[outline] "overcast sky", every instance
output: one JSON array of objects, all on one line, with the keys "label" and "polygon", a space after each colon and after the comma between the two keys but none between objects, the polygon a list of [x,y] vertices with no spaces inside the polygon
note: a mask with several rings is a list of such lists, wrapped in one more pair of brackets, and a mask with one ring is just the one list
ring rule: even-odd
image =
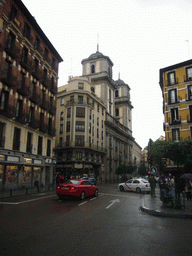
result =
[{"label": "overcast sky", "polygon": [[132,126],[133,136],[138,144],[143,148],[147,145],[150,138],[154,141],[164,134],[163,128],[162,95],[159,84],[159,69],[187,60],[191,58],[190,54],[192,41],[192,0],[53,0],[23,0],[23,2],[58,52],[64,60],[60,65],[58,86],[66,84],[68,80],[68,75],[78,76],[82,76],[82,69],[81,60],[88,57],[97,50],[97,42],[99,42],[99,51],[110,58],[114,64],[113,69],[113,79],[117,80],[120,71],[120,78],[131,87],[131,101],[133,106],[132,115]]}]

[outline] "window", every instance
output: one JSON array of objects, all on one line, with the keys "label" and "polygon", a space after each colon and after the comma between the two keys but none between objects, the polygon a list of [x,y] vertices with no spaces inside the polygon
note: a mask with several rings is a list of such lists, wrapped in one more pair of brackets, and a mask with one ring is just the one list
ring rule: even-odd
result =
[{"label": "window", "polygon": [[6,124],[2,122],[0,122],[0,147],[4,147],[5,140],[5,136],[4,136]]},{"label": "window", "polygon": [[180,139],[180,133],[178,128],[176,129],[172,129],[172,140],[175,141],[179,141]]},{"label": "window", "polygon": [[30,35],[31,31],[31,30],[30,26],[27,24],[29,23],[25,23],[24,28],[24,35],[29,41],[31,37]]},{"label": "window", "polygon": [[174,122],[179,120],[178,112],[178,108],[173,108],[175,109],[171,109],[171,114],[172,122]]},{"label": "window", "polygon": [[33,72],[36,73],[38,72],[39,62],[36,57],[34,60],[34,65]]},{"label": "window", "polygon": [[47,60],[48,60],[48,58],[49,52],[47,48],[45,48],[44,55],[44,59]]},{"label": "window", "polygon": [[13,150],[19,150],[20,148],[20,137],[21,129],[20,129],[16,127],[15,126],[14,131],[13,146]]},{"label": "window", "polygon": [[104,115],[104,108],[102,108],[102,115]]},{"label": "window", "polygon": [[91,87],[91,92],[94,93],[95,93],[95,88],[93,87]]},{"label": "window", "polygon": [[74,95],[73,95],[71,96],[70,97],[70,103],[74,103]]},{"label": "window", "polygon": [[192,80],[192,67],[190,67],[186,69],[187,80],[190,81],[188,80]]},{"label": "window", "polygon": [[8,40],[7,47],[9,50],[14,51],[15,49],[15,36],[11,31],[8,36]]},{"label": "window", "polygon": [[7,110],[9,96],[9,92],[7,91],[2,90],[0,102],[0,110]]},{"label": "window", "polygon": [[85,118],[85,108],[83,108],[77,107],[76,110],[76,117],[80,117]]},{"label": "window", "polygon": [[99,104],[97,104],[97,112],[99,112]]},{"label": "window", "polygon": [[75,136],[75,146],[79,146],[84,147],[84,136]]},{"label": "window", "polygon": [[78,83],[78,89],[83,90],[84,88],[84,83]]},{"label": "window", "polygon": [[85,122],[83,121],[76,121],[75,131],[78,132],[85,132]]},{"label": "window", "polygon": [[63,134],[63,124],[60,124],[60,134]]},{"label": "window", "polygon": [[82,160],[82,152],[76,152],[76,160]]},{"label": "window", "polygon": [[39,136],[38,137],[38,154],[41,155],[42,155],[42,149],[43,141],[43,137]]},{"label": "window", "polygon": [[89,118],[91,121],[92,114],[92,110],[90,108],[89,113]]},{"label": "window", "polygon": [[117,107],[115,110],[115,115],[118,116],[119,116],[119,109]]},{"label": "window", "polygon": [[78,98],[78,104],[83,104],[83,96],[79,95]]},{"label": "window", "polygon": [[99,117],[97,117],[97,126],[99,126]]},{"label": "window", "polygon": [[19,80],[18,89],[23,88],[25,85],[25,73],[21,72],[20,72],[19,76]]},{"label": "window", "polygon": [[116,98],[119,97],[119,91],[117,89],[115,92],[115,96]]},{"label": "window", "polygon": [[189,85],[188,88],[188,100],[192,100],[192,85]]},{"label": "window", "polygon": [[70,132],[70,121],[67,121],[66,130],[66,132]]},{"label": "window", "polygon": [[33,123],[34,121],[35,108],[34,107],[30,107],[29,116],[29,123]]},{"label": "window", "polygon": [[37,50],[39,49],[40,44],[40,40],[37,36],[36,38],[35,41],[34,49]]},{"label": "window", "polygon": [[70,118],[71,116],[71,108],[67,108],[67,118]]},{"label": "window", "polygon": [[103,131],[101,131],[101,138],[103,141]]},{"label": "window", "polygon": [[176,103],[177,101],[177,90],[175,89],[171,90],[168,91],[169,103],[171,104],[172,103]]},{"label": "window", "polygon": [[192,105],[190,105],[189,108],[189,116],[188,121],[191,122],[192,122]]},{"label": "window", "polygon": [[99,129],[97,129],[97,138],[99,138]]},{"label": "window", "polygon": [[167,74],[168,78],[168,85],[172,85],[175,84],[175,72],[171,72]]},{"label": "window", "polygon": [[109,100],[111,103],[111,89],[109,89]]},{"label": "window", "polygon": [[103,124],[104,123],[102,119],[102,129],[104,127]]},{"label": "window", "polygon": [[95,65],[91,65],[91,72],[92,74],[95,73]]},{"label": "window", "polygon": [[92,118],[94,124],[94,113],[93,115],[93,120]]},{"label": "window", "polygon": [[61,106],[65,105],[64,104],[64,98],[61,98]]},{"label": "window", "polygon": [[25,64],[27,64],[28,56],[28,50],[24,45],[22,52],[21,62]]},{"label": "window", "polygon": [[68,147],[70,143],[70,135],[67,135],[66,138],[66,146]]},{"label": "window", "polygon": [[11,16],[11,20],[14,22],[16,22],[17,18],[18,18],[19,14],[18,10],[13,6],[12,5]]},{"label": "window", "polygon": [[48,69],[44,68],[43,73],[43,81],[45,82],[47,79],[47,70]]},{"label": "window", "polygon": [[47,142],[47,156],[51,156],[51,140],[48,139]]},{"label": "window", "polygon": [[22,118],[23,103],[23,101],[22,100],[18,100],[17,102],[16,109],[16,117],[18,118]]},{"label": "window", "polygon": [[89,123],[89,133],[91,133],[91,123]]},{"label": "window", "polygon": [[27,141],[26,152],[31,153],[32,153],[32,138],[33,134],[29,132],[28,131],[27,137]]},{"label": "window", "polygon": [[60,121],[63,121],[63,116],[64,112],[62,111],[60,114]]},{"label": "window", "polygon": [[59,145],[57,146],[62,147],[63,141],[63,137],[59,137]]}]

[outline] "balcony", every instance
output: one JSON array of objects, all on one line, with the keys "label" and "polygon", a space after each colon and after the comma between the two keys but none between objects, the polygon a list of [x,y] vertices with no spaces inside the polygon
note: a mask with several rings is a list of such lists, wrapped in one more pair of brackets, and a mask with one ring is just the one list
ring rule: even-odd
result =
[{"label": "balcony", "polygon": [[5,136],[1,136],[0,139],[0,147],[4,148],[5,144]]},{"label": "balcony", "polygon": [[33,77],[37,79],[37,80],[41,80],[42,74],[41,70],[38,68],[34,68],[32,73]]},{"label": "balcony", "polygon": [[30,94],[30,87],[26,85],[25,81],[19,81],[18,86],[18,90],[17,88],[18,93],[19,93],[24,96],[29,96]]},{"label": "balcony", "polygon": [[12,118],[15,117],[16,113],[16,108],[14,106],[10,105],[6,105],[3,109],[0,109],[0,114],[3,115],[8,118]]},{"label": "balcony", "polygon": [[21,66],[27,70],[31,70],[32,68],[32,61],[27,58],[25,57],[27,56],[23,57],[22,57],[20,62]]},{"label": "balcony", "polygon": [[39,119],[33,118],[31,120],[30,119],[28,124],[31,128],[35,129],[39,129],[40,127],[40,123]]},{"label": "balcony", "polygon": [[13,47],[13,45],[9,47],[8,46],[8,42],[7,44],[7,48],[6,46],[5,50],[13,59],[17,59],[19,57],[20,53],[20,49],[16,46],[14,45]]},{"label": "balcony", "polygon": [[47,110],[49,110],[49,101],[47,101],[47,100],[43,98],[43,99],[40,105],[42,109]]},{"label": "balcony", "polygon": [[57,114],[56,113],[56,107],[52,106],[49,108],[49,113],[53,115]]},{"label": "balcony", "polygon": [[3,69],[5,70],[1,70],[1,78],[0,78],[3,83],[9,87],[13,88],[16,87],[17,83],[17,77],[11,73],[8,72],[7,69]]},{"label": "balcony", "polygon": [[178,119],[173,119],[173,120],[170,118],[168,118],[169,125],[176,125],[181,124],[181,117],[178,117]]},{"label": "balcony", "polygon": [[45,87],[49,89],[50,85],[50,80],[46,77],[44,77],[42,83]]},{"label": "balcony", "polygon": [[[27,112],[23,110],[23,112],[22,110],[20,114],[19,112],[19,115],[15,117],[15,119],[16,121],[21,123],[24,124],[28,124],[29,122],[29,115],[30,114],[26,113]],[[16,108],[15,111],[16,113]]]},{"label": "balcony", "polygon": [[33,91],[30,97],[31,102],[35,103],[36,104],[40,102],[41,100],[41,96],[38,92],[34,91]]}]

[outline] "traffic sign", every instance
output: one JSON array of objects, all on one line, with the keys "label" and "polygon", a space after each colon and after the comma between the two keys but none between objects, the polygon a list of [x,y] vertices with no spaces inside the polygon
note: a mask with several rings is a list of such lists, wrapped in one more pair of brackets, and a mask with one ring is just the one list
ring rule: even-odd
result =
[{"label": "traffic sign", "polygon": [[150,168],[150,172],[153,176],[154,175],[157,173],[157,168],[154,166]]}]

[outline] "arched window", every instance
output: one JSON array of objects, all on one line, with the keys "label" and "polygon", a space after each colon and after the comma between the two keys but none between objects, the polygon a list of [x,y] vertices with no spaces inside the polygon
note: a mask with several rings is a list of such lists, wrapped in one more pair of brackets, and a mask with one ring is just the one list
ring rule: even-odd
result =
[{"label": "arched window", "polygon": [[95,73],[95,65],[92,65],[91,68],[91,73]]}]

